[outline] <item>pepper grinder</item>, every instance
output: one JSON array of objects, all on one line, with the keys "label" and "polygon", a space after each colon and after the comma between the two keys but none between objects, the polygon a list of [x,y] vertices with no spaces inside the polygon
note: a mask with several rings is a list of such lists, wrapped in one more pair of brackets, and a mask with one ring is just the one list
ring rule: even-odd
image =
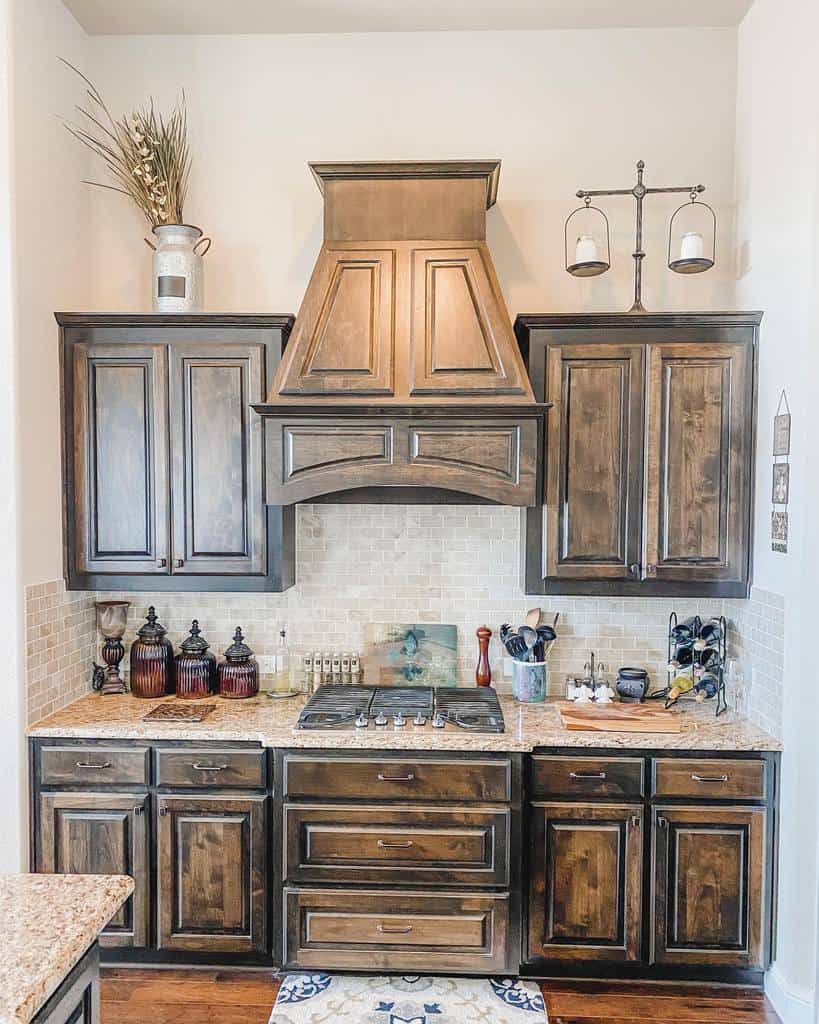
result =
[{"label": "pepper grinder", "polygon": [[478,639],[479,654],[476,669],[476,686],[491,686],[491,669],[489,661],[489,642],[493,632],[486,625],[482,625],[476,631],[476,635]]}]

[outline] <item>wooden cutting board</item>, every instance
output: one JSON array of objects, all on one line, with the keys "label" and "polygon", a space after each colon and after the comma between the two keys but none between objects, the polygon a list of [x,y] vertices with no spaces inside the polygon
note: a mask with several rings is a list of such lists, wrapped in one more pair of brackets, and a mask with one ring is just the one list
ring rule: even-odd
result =
[{"label": "wooden cutting board", "polygon": [[650,733],[678,733],[682,731],[681,715],[659,706],[647,704],[612,704],[608,705],[580,704],[569,701],[560,701],[558,707],[565,728],[571,731],[629,732]]}]

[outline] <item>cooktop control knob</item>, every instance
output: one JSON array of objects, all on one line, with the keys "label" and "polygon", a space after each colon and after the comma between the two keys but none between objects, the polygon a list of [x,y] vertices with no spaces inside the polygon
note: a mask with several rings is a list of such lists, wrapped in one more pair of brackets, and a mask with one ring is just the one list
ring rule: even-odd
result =
[{"label": "cooktop control knob", "polygon": [[413,719],[413,725],[421,727],[426,724],[426,717],[419,711]]},{"label": "cooktop control knob", "polygon": [[404,727],[406,724],[406,719],[401,711],[398,711],[393,718],[393,723],[395,727]]},{"label": "cooktop control knob", "polygon": [[368,719],[366,715],[361,711],[355,719],[355,728],[367,728],[368,724]]},{"label": "cooktop control knob", "polygon": [[435,728],[444,728],[446,723],[444,717],[440,712],[436,712],[432,720],[432,726]]},{"label": "cooktop control knob", "polygon": [[386,726],[387,722],[387,718],[380,712],[376,717],[374,721],[376,726]]}]

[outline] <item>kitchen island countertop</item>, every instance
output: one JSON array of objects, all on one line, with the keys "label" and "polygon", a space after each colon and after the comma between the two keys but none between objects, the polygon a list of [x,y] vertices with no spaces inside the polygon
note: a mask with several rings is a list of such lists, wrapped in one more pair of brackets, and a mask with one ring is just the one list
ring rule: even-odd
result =
[{"label": "kitchen island countertop", "polygon": [[256,742],[265,747],[294,748],[529,752],[540,747],[643,749],[662,749],[692,751],[780,751],[781,742],[730,710],[717,718],[712,705],[688,703],[676,709],[683,718],[683,731],[676,733],[577,732],[564,728],[555,699],[542,704],[521,704],[501,692],[500,698],[507,730],[502,734],[402,729],[304,731],[294,727],[305,698],[273,700],[263,695],[239,702],[212,697],[217,709],[201,723],[142,721],[155,705],[174,699],[144,700],[127,695],[86,695],[30,727],[28,736],[60,738]]},{"label": "kitchen island countertop", "polygon": [[19,874],[0,877],[0,1024],[28,1024],[94,942],[101,931],[133,891],[134,883],[130,877],[114,875],[79,875]]}]

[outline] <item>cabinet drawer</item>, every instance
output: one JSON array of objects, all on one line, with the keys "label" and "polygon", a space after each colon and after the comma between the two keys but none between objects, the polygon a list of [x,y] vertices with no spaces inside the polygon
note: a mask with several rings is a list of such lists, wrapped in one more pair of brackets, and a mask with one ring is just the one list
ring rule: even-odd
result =
[{"label": "cabinet drawer", "polygon": [[116,785],[147,785],[149,781],[149,748],[144,746],[118,747],[66,745],[62,746],[42,746],[39,753],[41,785],[101,786]]},{"label": "cabinet drawer", "polygon": [[762,800],[766,799],[766,763],[761,760],[663,758],[653,760],[653,795],[660,797],[675,797]]},{"label": "cabinet drawer", "polygon": [[396,891],[307,890],[286,888],[284,892],[286,920],[286,960],[288,965],[326,969],[363,968],[369,970],[384,969],[488,973],[506,970],[509,923],[509,895],[434,896]]},{"label": "cabinet drawer", "polygon": [[157,764],[156,777],[157,785],[168,786],[189,786],[223,788],[264,788],[266,784],[265,775],[265,752],[261,750],[238,750],[201,747],[180,749],[160,749],[156,751]]},{"label": "cabinet drawer", "polygon": [[509,811],[476,809],[463,811],[416,806],[388,807],[290,805],[285,807],[285,879],[292,882],[370,882],[406,884],[455,884],[505,886],[509,884]]},{"label": "cabinet drawer", "polygon": [[284,764],[284,795],[290,798],[335,798],[387,799],[494,802],[505,802],[511,800],[511,763],[509,759],[495,760],[411,759],[384,757],[310,757],[287,755]]},{"label": "cabinet drawer", "polygon": [[643,760],[639,758],[593,757],[574,757],[538,755],[532,758],[530,788],[533,797],[605,797],[642,799],[644,792],[644,779]]}]

